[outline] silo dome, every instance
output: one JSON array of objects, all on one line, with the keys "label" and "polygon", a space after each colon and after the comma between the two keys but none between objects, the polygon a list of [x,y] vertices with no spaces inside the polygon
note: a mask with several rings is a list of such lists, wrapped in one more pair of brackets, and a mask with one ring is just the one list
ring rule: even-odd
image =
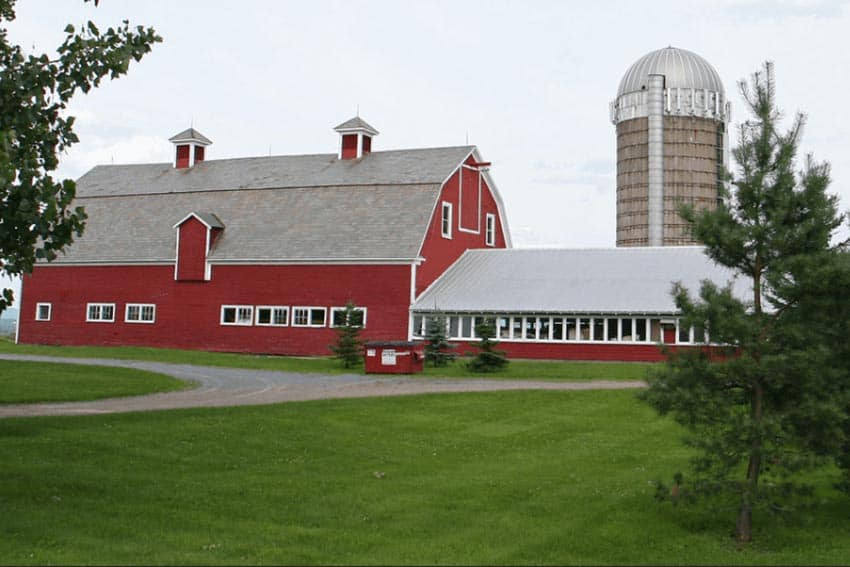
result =
[{"label": "silo dome", "polygon": [[684,49],[668,47],[645,54],[629,67],[620,82],[615,100],[610,103],[610,120],[615,124],[625,120],[647,116],[648,92],[650,76],[663,76],[664,115],[671,115],[704,117],[724,122],[728,121],[728,106],[723,85],[719,75],[712,65],[699,55]]},{"label": "silo dome", "polygon": [[631,65],[624,75],[619,85],[617,96],[646,89],[649,74],[659,74],[665,76],[665,87],[670,88],[704,89],[725,95],[724,88],[718,73],[710,63],[700,56],[690,51],[672,47],[669,47],[648,53]]}]

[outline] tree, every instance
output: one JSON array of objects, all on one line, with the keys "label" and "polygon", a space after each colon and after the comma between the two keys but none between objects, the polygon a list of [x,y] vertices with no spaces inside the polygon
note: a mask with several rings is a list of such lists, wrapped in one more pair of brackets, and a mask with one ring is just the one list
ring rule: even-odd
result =
[{"label": "tree", "polygon": [[475,357],[467,363],[467,367],[474,372],[490,372],[498,370],[504,367],[509,363],[504,352],[496,349],[498,342],[492,340],[495,336],[495,323],[492,319],[486,318],[475,326],[475,334],[481,339],[476,346],[479,350]]},{"label": "tree", "polygon": [[[9,43],[4,23],[15,20],[14,0],[0,0],[0,145],[0,273],[13,277],[31,272],[36,259],[51,261],[85,229],[85,211],[80,207],[72,207],[76,185],[71,179],[54,179],[51,173],[57,169],[60,153],[79,141],[73,130],[74,118],[63,114],[70,100],[78,91],[87,92],[107,77],[114,79],[126,73],[131,60],[139,61],[161,39],[152,28],[136,27],[133,31],[125,19],[122,26],[101,31],[90,21],[79,33],[71,24],[65,28],[66,38],[57,49],[57,58],[50,58],[47,54],[25,55],[19,46]],[[0,313],[13,302],[12,289],[3,289],[0,298]]]},{"label": "tree", "polygon": [[688,443],[697,449],[692,480],[685,479],[682,490],[695,496],[713,492],[733,493],[738,510],[734,534],[739,543],[751,540],[753,511],[804,489],[794,481],[793,473],[822,464],[839,453],[846,436],[841,427],[846,410],[847,367],[831,368],[837,356],[826,328],[812,334],[812,325],[825,325],[832,316],[816,300],[824,294],[847,305],[839,279],[814,281],[812,268],[837,269],[845,255],[829,242],[844,217],[837,212],[837,199],[825,193],[829,182],[829,165],[807,156],[801,171],[795,171],[797,150],[805,118],[799,113],[787,133],[778,131],[780,112],[776,109],[772,63],[765,63],[763,69],[738,85],[753,117],[740,126],[738,145],[734,152],[738,170],[714,211],[698,211],[684,206],[680,213],[690,223],[694,236],[705,244],[707,256],[751,283],[752,295],[744,300],[708,282],[703,282],[697,299],[680,285],[674,285],[674,297],[685,324],[708,331],[712,343],[724,345],[722,352],[695,352],[672,354],[664,369],[654,374],[642,397],[662,414],[669,414],[689,431]]},{"label": "tree", "polygon": [[363,344],[360,339],[360,333],[363,327],[363,311],[356,308],[353,302],[349,300],[343,311],[338,311],[334,313],[337,333],[337,342],[329,348],[335,353],[335,357],[341,361],[344,368],[350,368],[359,364],[362,359]]},{"label": "tree", "polygon": [[456,345],[449,343],[446,334],[446,319],[444,315],[440,314],[434,314],[427,319],[426,324],[426,343],[424,348],[425,360],[431,362],[434,367],[444,366],[457,357],[453,351]]}]

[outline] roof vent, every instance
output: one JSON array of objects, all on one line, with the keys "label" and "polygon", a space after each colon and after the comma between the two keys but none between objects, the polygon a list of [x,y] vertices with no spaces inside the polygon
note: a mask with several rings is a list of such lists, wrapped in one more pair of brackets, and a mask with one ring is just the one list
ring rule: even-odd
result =
[{"label": "roof vent", "polygon": [[343,160],[360,158],[371,152],[371,141],[373,137],[379,134],[377,130],[357,116],[335,127],[334,130],[340,134],[340,142],[338,158]]},{"label": "roof vent", "polygon": [[204,162],[205,152],[205,147],[212,144],[212,141],[207,138],[193,128],[189,128],[168,139],[175,145],[175,154],[174,167],[178,169],[193,167],[196,163]]}]

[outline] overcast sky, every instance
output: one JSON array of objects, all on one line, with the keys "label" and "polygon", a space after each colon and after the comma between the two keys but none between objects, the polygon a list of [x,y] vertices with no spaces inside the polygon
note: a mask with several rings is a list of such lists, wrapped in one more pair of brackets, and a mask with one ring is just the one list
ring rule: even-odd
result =
[{"label": "overcast sky", "polygon": [[10,39],[37,53],[51,50],[62,41],[64,25],[94,20],[101,29],[122,21],[153,26],[165,40],[124,77],[76,99],[71,107],[80,141],[65,157],[59,174],[76,179],[96,164],[162,162],[172,160],[170,136],[192,125],[215,143],[207,151],[207,159],[336,152],[338,139],[332,128],[357,113],[381,132],[372,145],[375,150],[475,144],[479,147],[502,194],[515,246],[612,247],[615,241],[615,132],[607,110],[625,70],[645,53],[671,45],[698,53],[716,67],[731,99],[733,124],[747,116],[736,85],[768,59],[774,60],[779,103],[789,117],[798,110],[809,114],[801,150],[833,165],[832,189],[850,209],[850,7],[848,2],[791,0],[480,2],[325,1],[101,0],[99,8],[81,1],[20,0],[16,20],[9,27]]}]

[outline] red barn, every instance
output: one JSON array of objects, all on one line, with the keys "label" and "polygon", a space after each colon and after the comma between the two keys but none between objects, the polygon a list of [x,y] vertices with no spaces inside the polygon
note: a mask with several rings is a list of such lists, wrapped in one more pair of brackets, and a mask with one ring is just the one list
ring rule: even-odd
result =
[{"label": "red barn", "polygon": [[415,299],[468,249],[510,247],[502,202],[478,149],[470,146],[372,152],[372,138],[379,133],[358,116],[338,126],[339,150],[333,154],[206,160],[205,150],[212,142],[191,128],[171,138],[175,146],[174,163],[97,166],[78,180],[76,204],[84,206],[89,216],[86,230],[56,262],[39,264],[23,281],[18,342],[75,345],[136,345],[241,352],[311,355],[328,354],[344,304],[351,300],[364,314],[366,340],[405,340],[412,334],[410,308]]}]

